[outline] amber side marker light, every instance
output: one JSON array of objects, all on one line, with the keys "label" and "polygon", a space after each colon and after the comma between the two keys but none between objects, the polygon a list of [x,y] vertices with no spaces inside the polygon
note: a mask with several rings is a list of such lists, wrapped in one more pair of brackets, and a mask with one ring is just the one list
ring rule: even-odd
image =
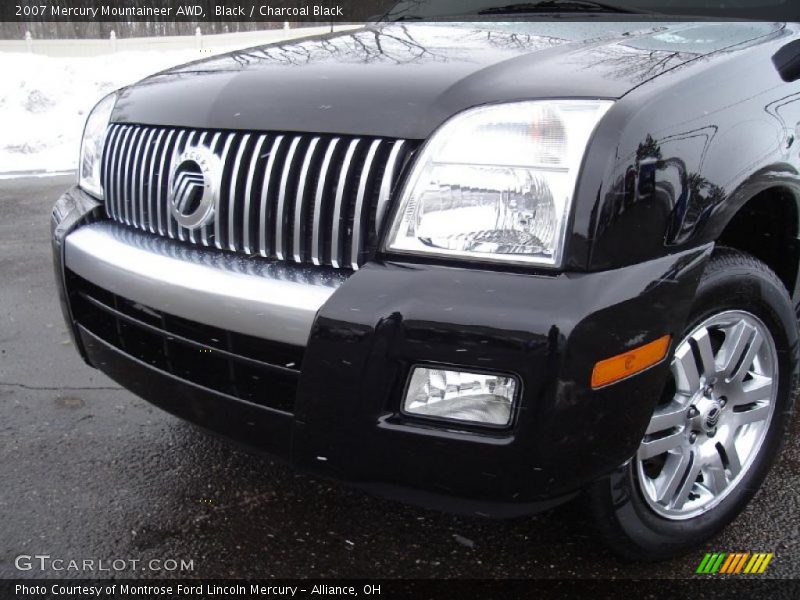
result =
[{"label": "amber side marker light", "polygon": [[619,355],[601,361],[595,364],[592,374],[591,383],[593,389],[599,388],[634,375],[660,362],[665,358],[671,342],[671,335],[666,335],[649,343]]}]

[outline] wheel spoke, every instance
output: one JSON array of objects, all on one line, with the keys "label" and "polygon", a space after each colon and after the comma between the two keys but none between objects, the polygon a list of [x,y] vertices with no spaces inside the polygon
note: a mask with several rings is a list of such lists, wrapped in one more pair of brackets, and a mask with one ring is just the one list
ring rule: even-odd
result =
[{"label": "wheel spoke", "polygon": [[690,344],[682,344],[675,353],[675,357],[672,364],[672,368],[676,383],[676,387],[679,393],[686,395],[691,395],[700,387],[700,377],[694,355]]},{"label": "wheel spoke", "polygon": [[700,470],[700,465],[697,459],[697,455],[693,453],[690,459],[691,460],[691,464],[687,470],[685,479],[682,482],[672,503],[672,507],[676,509],[682,508],[689,496],[697,480]]},{"label": "wheel spoke", "polygon": [[769,416],[771,407],[769,403],[762,404],[756,404],[754,408],[734,413],[734,417],[733,420],[737,428],[744,425],[766,420]]},{"label": "wheel spoke", "polygon": [[735,372],[730,375],[730,380],[742,381],[750,371],[756,356],[763,342],[763,338],[759,332],[753,328],[752,335],[745,354]]},{"label": "wheel spoke", "polygon": [[688,452],[681,452],[678,454],[670,454],[661,472],[655,482],[656,492],[656,501],[667,504],[674,496],[686,472],[690,465],[690,458]]},{"label": "wheel spoke", "polygon": [[771,377],[757,374],[751,374],[752,379],[742,382],[741,387],[727,397],[734,407],[750,404],[760,401],[769,400],[772,395],[773,382]]},{"label": "wheel spoke", "polygon": [[650,441],[646,440],[642,442],[638,451],[638,459],[645,460],[660,455],[681,445],[685,438],[683,431],[679,431]]},{"label": "wheel spoke", "polygon": [[727,467],[730,472],[731,479],[737,476],[741,470],[741,463],[739,455],[735,445],[735,436],[732,431],[722,442],[722,443],[727,461]]},{"label": "wheel spoke", "polygon": [[[725,339],[719,353],[722,365],[721,371],[724,376],[729,379],[733,377],[733,372],[742,361],[743,356],[754,333],[755,329],[744,321],[739,321],[735,326],[726,333]],[[749,364],[743,368],[749,368]]]},{"label": "wheel spoke", "polygon": [[728,482],[722,462],[706,467],[704,474],[704,481],[711,492],[715,495],[722,493],[728,485]]},{"label": "wheel spoke", "polygon": [[707,329],[703,328],[691,336],[697,347],[704,376],[709,377],[713,376],[717,371],[716,363],[710,337]]},{"label": "wheel spoke", "polygon": [[647,429],[646,434],[652,434],[671,429],[685,423],[688,407],[674,401],[667,405],[658,408],[651,419]]}]

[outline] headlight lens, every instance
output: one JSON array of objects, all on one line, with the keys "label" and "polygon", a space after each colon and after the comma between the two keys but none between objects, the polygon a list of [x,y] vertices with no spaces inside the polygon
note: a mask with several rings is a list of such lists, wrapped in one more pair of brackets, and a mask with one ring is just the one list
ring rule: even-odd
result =
[{"label": "headlight lens", "polygon": [[116,100],[116,92],[105,97],[93,108],[88,117],[84,128],[79,161],[79,186],[99,199],[103,199],[103,192],[100,175],[102,163],[102,153],[105,142],[107,128]]},{"label": "headlight lens", "polygon": [[487,106],[469,110],[452,118],[436,132],[421,153],[405,187],[386,246],[387,250],[407,253],[559,266],[567,219],[581,163],[590,137],[601,118],[611,106],[611,101],[560,100],[520,102]]}]

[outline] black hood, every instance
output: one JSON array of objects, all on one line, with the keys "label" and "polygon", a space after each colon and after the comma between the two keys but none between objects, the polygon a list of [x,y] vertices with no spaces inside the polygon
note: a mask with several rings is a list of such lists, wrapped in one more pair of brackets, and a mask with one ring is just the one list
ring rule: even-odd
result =
[{"label": "black hood", "polygon": [[122,91],[112,120],[122,122],[221,129],[291,131],[369,135],[423,139],[451,115],[466,108],[487,103],[525,99],[562,97],[617,98],[661,75],[724,50],[734,51],[774,36],[782,26],[768,23],[704,23],[584,22],[567,20],[560,22],[473,23],[456,24],[388,24],[246,49],[181,66],[152,76]]}]

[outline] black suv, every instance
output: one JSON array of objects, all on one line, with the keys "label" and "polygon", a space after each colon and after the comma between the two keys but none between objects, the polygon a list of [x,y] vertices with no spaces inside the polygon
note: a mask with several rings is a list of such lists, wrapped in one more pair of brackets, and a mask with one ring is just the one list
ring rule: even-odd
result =
[{"label": "black suv", "polygon": [[800,86],[795,62],[799,37],[797,26],[771,23],[601,22],[501,22],[487,16],[487,22],[386,22],[319,37],[243,50],[164,71],[102,99],[88,118],[82,143],[78,185],[65,193],[53,211],[54,258],[64,312],[84,361],[167,411],[285,458],[299,467],[399,499],[470,514],[514,516],[550,507],[582,494],[606,539],[622,554],[639,558],[666,558],[711,537],[738,514],[759,487],[779,450],[790,417],[798,357],[798,279]]}]

